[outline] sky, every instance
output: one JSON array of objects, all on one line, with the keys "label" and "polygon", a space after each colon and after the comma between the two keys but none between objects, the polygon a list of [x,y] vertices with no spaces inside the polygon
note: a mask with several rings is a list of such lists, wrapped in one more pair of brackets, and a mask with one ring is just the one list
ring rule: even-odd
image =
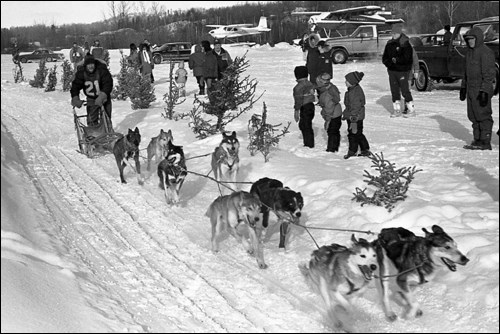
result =
[{"label": "sky", "polygon": [[[1,1],[1,28],[9,28],[15,26],[28,26],[36,24],[41,24],[50,25],[54,24],[58,25],[76,23],[90,23],[102,20],[105,17],[109,17],[109,10],[108,1]],[[241,3],[245,3],[245,1],[159,1],[157,2],[172,10],[179,9],[186,10],[195,7],[212,8],[230,6]],[[150,8],[151,1],[143,1],[146,8]],[[139,1],[127,1],[134,4],[138,5]],[[258,2],[256,1],[246,1],[249,2]]]},{"label": "sky", "polygon": [[[352,301],[352,311],[342,319],[349,332],[370,333],[499,333],[499,136],[493,134],[491,151],[472,151],[461,148],[472,140],[471,124],[466,115],[466,103],[459,100],[459,84],[437,84],[430,93],[412,90],[417,116],[412,118],[389,118],[392,105],[387,72],[380,59],[350,61],[333,67],[333,82],[345,97],[345,74],[358,70],[365,74],[360,84],[367,98],[364,131],[373,153],[381,154],[398,168],[416,166],[419,171],[409,186],[406,200],[398,202],[392,211],[351,201],[356,188],[366,188],[369,196],[376,190],[365,183],[365,171],[378,175],[367,157],[342,158],[348,147],[345,121],[341,128],[340,153],[326,153],[326,136],[319,106],[315,106],[314,128],[315,148],[305,148],[293,114],[294,66],[304,64],[301,49],[282,43],[249,48],[223,45],[233,58],[245,54],[250,64],[244,74],[258,81],[256,95],[264,94],[252,109],[226,126],[226,131],[236,131],[240,144],[240,167],[235,187],[248,192],[251,183],[263,177],[275,178],[302,195],[304,202],[300,224],[310,228],[311,237],[303,228],[292,226],[286,252],[278,249],[279,231],[274,214],[263,236],[264,259],[269,268],[262,270],[237,240],[226,232],[220,238],[220,253],[211,252],[211,225],[205,214],[209,205],[220,195],[216,183],[202,176],[210,173],[210,154],[223,138],[218,134],[198,140],[189,127],[190,119],[168,120],[163,117],[166,105],[162,98],[169,86],[167,62],[154,67],[156,101],[148,109],[132,110],[129,101],[113,100],[113,126],[119,134],[138,127],[142,136],[140,145],[143,185],[139,185],[133,168],[126,166],[124,174],[128,184],[121,184],[115,159],[111,152],[91,159],[77,151],[77,141],[69,92],[63,92],[60,81],[53,93],[30,87],[28,83],[13,83],[11,55],[1,55],[1,305],[1,332],[91,333],[324,333],[339,332],[326,315],[325,301],[307,285],[297,266],[307,264],[316,245],[341,244],[349,247],[352,234],[371,241],[382,228],[403,227],[420,236],[437,224],[455,240],[458,248],[470,261],[453,272],[439,266],[435,279],[417,288],[414,295],[424,314],[419,318],[404,319],[405,310],[397,294],[389,296],[398,319],[392,323],[385,320],[374,279],[363,295]],[[150,171],[146,171],[145,148],[161,130],[172,130],[174,144],[183,146],[189,173],[180,192],[180,205],[168,205],[159,186],[155,160]],[[271,153],[267,164],[261,154],[249,155],[247,123],[252,114],[261,114],[265,101],[270,125],[292,123],[288,132]],[[198,87],[190,70],[186,86],[187,100],[174,108],[176,115],[191,112]],[[112,75],[120,73],[120,50],[110,50]],[[25,78],[33,79],[39,63],[22,64]],[[492,98],[495,133],[499,124],[499,97]],[[60,80],[61,62],[49,64],[57,66]],[[86,112],[76,109],[78,116]]]}]

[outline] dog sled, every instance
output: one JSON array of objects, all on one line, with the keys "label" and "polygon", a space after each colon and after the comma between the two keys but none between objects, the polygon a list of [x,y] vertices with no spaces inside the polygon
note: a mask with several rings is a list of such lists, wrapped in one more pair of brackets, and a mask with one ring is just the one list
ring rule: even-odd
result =
[{"label": "dog sled", "polygon": [[104,108],[96,105],[88,105],[94,108],[99,108],[98,125],[87,126],[83,118],[87,119],[87,115],[77,115],[75,108],[73,107],[74,120],[78,143],[79,148],[78,152],[87,155],[87,157],[92,158],[104,151],[112,151],[115,142],[124,135],[120,133],[114,132],[111,121]]}]

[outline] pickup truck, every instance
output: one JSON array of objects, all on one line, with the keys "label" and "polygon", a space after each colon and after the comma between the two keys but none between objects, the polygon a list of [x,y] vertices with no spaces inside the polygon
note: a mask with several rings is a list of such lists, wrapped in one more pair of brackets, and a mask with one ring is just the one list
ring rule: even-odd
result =
[{"label": "pickup truck", "polygon": [[343,64],[351,57],[357,56],[362,57],[378,56],[383,54],[387,42],[392,38],[390,29],[386,31],[381,31],[378,25],[361,25],[349,36],[330,38],[325,41],[332,49],[332,59],[335,64]]},{"label": "pickup truck", "polygon": [[[434,45],[418,45],[421,43],[413,43],[414,47],[419,59],[419,75],[415,83],[417,90],[422,91],[430,91],[433,87],[433,82],[441,82],[447,84],[455,82],[463,78],[465,71],[465,55],[467,47],[463,38],[464,34],[473,27],[478,27],[483,31],[485,44],[493,50],[495,56],[496,74],[496,79],[494,83],[494,89],[495,95],[498,94],[499,68],[499,20],[497,16],[496,18],[465,22],[456,24],[452,36],[451,41],[449,45],[438,44]],[[410,39],[410,41],[415,41],[415,39]]]}]

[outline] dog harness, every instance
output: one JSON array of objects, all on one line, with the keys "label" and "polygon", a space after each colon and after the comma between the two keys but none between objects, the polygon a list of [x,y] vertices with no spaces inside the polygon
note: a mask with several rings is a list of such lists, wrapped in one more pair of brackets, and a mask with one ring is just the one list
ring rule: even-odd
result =
[{"label": "dog harness", "polygon": [[[231,170],[237,162],[239,162],[239,158],[237,154],[238,153],[232,153],[234,154],[224,151],[226,150],[222,149],[218,151],[221,152],[218,161],[219,163],[223,163],[227,165],[230,171]],[[232,159],[232,164],[229,163],[229,157],[233,158]]]}]

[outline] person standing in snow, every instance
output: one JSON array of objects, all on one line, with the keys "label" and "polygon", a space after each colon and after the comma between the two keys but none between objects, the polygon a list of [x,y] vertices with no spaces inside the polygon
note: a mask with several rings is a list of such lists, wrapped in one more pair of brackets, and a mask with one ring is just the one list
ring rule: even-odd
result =
[{"label": "person standing in snow", "polygon": [[79,94],[82,89],[87,98],[87,126],[97,125],[99,117],[99,109],[95,107],[100,107],[104,106],[105,111],[111,121],[112,108],[110,95],[113,88],[113,79],[105,63],[96,59],[91,55],[85,56],[83,65],[78,68],[71,86],[70,93],[72,98],[71,103],[73,107],[81,108],[84,102],[80,99]]},{"label": "person standing in snow", "polygon": [[78,45],[76,41],[72,43],[74,44],[73,45],[69,52],[70,60],[73,65],[75,72],[77,69],[77,64],[82,61],[84,57],[84,53],[83,49],[79,46]]},{"label": "person standing in snow", "polygon": [[175,75],[175,81],[179,91],[179,96],[181,97],[185,97],[185,86],[187,81],[188,73],[184,67],[184,61],[180,61],[179,64],[179,68],[176,70]]},{"label": "person standing in snow", "polygon": [[307,56],[306,65],[309,75],[309,80],[314,86],[316,83],[316,78],[320,73],[320,52],[318,48],[318,44],[320,40],[320,36],[316,33],[312,33],[309,37],[307,47],[306,45],[307,51]]},{"label": "person standing in snow", "polygon": [[216,55],[217,59],[218,76],[218,80],[221,80],[223,78],[223,74],[226,69],[232,64],[232,60],[230,55],[223,47],[222,49],[221,43],[217,38],[214,42],[214,46],[213,53]]},{"label": "person standing in snow", "polygon": [[90,52],[96,59],[100,59],[105,61],[106,63],[107,61],[107,57],[109,61],[109,55],[108,50],[107,50],[103,47],[101,45],[99,40],[95,40],[94,43],[95,44],[91,47]]},{"label": "person standing in snow", "polygon": [[204,39],[201,43],[205,56],[205,60],[203,64],[203,77],[205,81],[207,90],[207,95],[212,87],[213,81],[217,80],[218,74],[218,64],[216,55],[214,54],[209,41]]},{"label": "person standing in snow", "polygon": [[154,64],[152,56],[152,52],[151,52],[148,44],[143,43],[139,45],[139,55],[138,60],[140,71],[143,77],[148,77],[152,83],[154,82],[154,78],[152,74],[154,68]]},{"label": "person standing in snow", "polygon": [[338,88],[330,82],[331,78],[332,78],[330,74],[325,72],[321,74],[316,78],[317,84],[317,89],[320,91],[319,104],[322,107],[321,114],[325,122],[324,128],[328,135],[327,150],[325,151],[334,153],[338,152],[341,138],[340,131],[342,123],[342,108],[340,104],[340,93]]},{"label": "person standing in snow", "polygon": [[188,64],[190,69],[193,71],[193,76],[196,77],[199,88],[199,95],[205,95],[205,84],[203,76],[203,68],[205,60],[205,55],[200,44],[196,44],[194,49],[194,53],[190,55]]},{"label": "person standing in snow", "polygon": [[358,84],[364,76],[363,72],[354,71],[349,73],[345,76],[347,89],[344,99],[345,109],[343,113],[343,119],[347,121],[348,129],[349,150],[344,157],[344,160],[357,155],[358,146],[360,150],[359,156],[370,156],[371,154],[369,144],[363,132],[363,121],[365,118],[365,96],[362,87]]},{"label": "person standing in snow", "polygon": [[317,45],[319,51],[318,66],[318,70],[319,74],[328,73],[332,79],[333,77],[333,69],[332,50],[329,44],[328,44],[324,41],[319,41]]},{"label": "person standing in snow", "polygon": [[484,38],[482,30],[478,27],[474,27],[464,35],[464,39],[467,45],[465,74],[461,84],[460,97],[461,101],[467,100],[467,116],[472,123],[473,135],[473,142],[469,145],[464,146],[465,149],[476,150],[491,150],[491,137],[493,125],[491,99],[493,95],[493,83],[495,79],[495,60],[493,51],[484,44]]},{"label": "person standing in snow", "polygon": [[314,87],[312,83],[307,80],[308,74],[307,67],[303,66],[298,66],[294,68],[294,73],[297,80],[297,85],[293,88],[294,104],[294,117],[303,135],[303,142],[305,147],[314,148],[314,133],[312,125],[312,121],[314,117],[315,110],[314,103],[315,99],[314,94]]},{"label": "person standing in snow", "polygon": [[137,46],[133,43],[131,43],[129,47],[130,47],[130,52],[128,57],[127,58],[128,64],[129,66],[134,68],[138,68],[139,64],[139,57],[138,50]]},{"label": "person standing in snow", "polygon": [[409,85],[409,74],[412,68],[413,60],[413,49],[407,36],[402,33],[402,23],[397,23],[392,25],[392,39],[388,41],[385,47],[382,59],[383,64],[387,67],[393,104],[393,110],[390,117],[397,117],[401,116],[401,94],[404,97],[408,111],[405,117],[415,116],[415,109],[412,96]]}]

